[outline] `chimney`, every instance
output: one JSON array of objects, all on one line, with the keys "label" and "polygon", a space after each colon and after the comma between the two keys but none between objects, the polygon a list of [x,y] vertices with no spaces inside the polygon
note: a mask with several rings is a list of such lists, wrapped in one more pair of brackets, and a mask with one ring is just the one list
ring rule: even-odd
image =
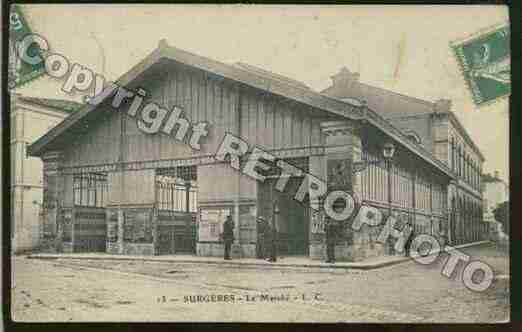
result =
[{"label": "chimney", "polygon": [[158,43],[158,48],[167,48],[169,46],[167,40],[168,39],[162,38],[164,39],[160,39]]},{"label": "chimney", "polygon": [[360,74],[355,72],[351,72],[348,68],[344,67],[342,67],[340,71],[336,74],[332,76],[331,77],[333,83],[333,87],[336,88],[346,89],[350,89],[354,83],[359,81],[359,78]]},{"label": "chimney", "polygon": [[440,99],[436,101],[435,104],[434,108],[435,112],[447,112],[451,110],[452,103],[451,100],[447,99]]}]

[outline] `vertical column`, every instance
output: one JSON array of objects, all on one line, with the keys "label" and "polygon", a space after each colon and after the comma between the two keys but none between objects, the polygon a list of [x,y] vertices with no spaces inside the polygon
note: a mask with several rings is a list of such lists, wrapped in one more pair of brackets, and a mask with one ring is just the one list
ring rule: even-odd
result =
[{"label": "vertical column", "polygon": [[[362,143],[360,135],[360,131],[357,126],[357,130],[352,137],[352,163],[358,163],[362,161]],[[352,190],[353,194],[357,196],[362,201],[362,172],[352,172]]]},{"label": "vertical column", "polygon": [[44,154],[41,158],[43,162],[43,174],[44,184],[42,206],[43,223],[44,236],[55,242],[55,247],[61,247],[61,232],[62,228],[58,224],[60,210],[64,205],[64,201],[63,197],[64,191],[64,178],[60,173],[59,168],[61,161],[61,153],[58,151],[51,151]]},{"label": "vertical column", "polygon": [[117,231],[118,229],[117,246],[117,253],[119,254],[123,254],[124,252],[124,210],[119,205],[117,212],[118,219],[117,220],[118,224]]},{"label": "vertical column", "polygon": [[[324,237],[325,237],[324,228],[324,213],[321,208],[322,202],[318,199],[312,199],[310,202],[310,211],[309,244],[309,255],[311,259],[324,259],[326,251]],[[310,174],[322,180],[326,181],[326,156],[309,156],[309,170]]]},{"label": "vertical column", "polygon": [[436,236],[436,234],[434,232],[434,220],[433,201],[433,183],[434,179],[433,176],[432,176],[429,183],[429,197],[430,217],[430,235],[432,236]]},{"label": "vertical column", "polygon": [[416,189],[417,172],[417,168],[413,166],[412,175],[412,198],[411,196],[412,202],[412,208],[411,221],[413,229],[412,237],[413,236],[417,233],[416,213],[417,215],[416,206],[416,193],[417,187]]},{"label": "vertical column", "polygon": [[[242,252],[240,244],[240,229],[241,225],[240,214],[240,209],[239,196],[234,202],[234,204],[232,208],[232,213],[234,225],[234,240],[231,249],[231,253],[232,257],[237,258],[241,258],[242,256]],[[239,192],[240,188],[238,191],[238,195],[240,193]]]},{"label": "vertical column", "polygon": [[[354,173],[352,165],[354,161],[361,159],[361,144],[359,124],[349,121],[331,121],[321,123],[322,132],[325,136],[326,144],[325,152],[326,170],[326,177],[328,192],[338,190],[353,193],[359,197],[361,196],[360,174]],[[335,255],[337,260],[354,260],[353,244],[356,240],[362,245],[369,243],[369,233],[359,234],[355,238],[349,224],[341,222],[338,225],[337,241],[335,247]],[[323,250],[323,257],[327,253]]]},{"label": "vertical column", "polygon": [[24,183],[23,174],[24,158],[23,154],[25,142],[24,137],[24,111],[18,108],[20,94],[14,93],[10,95],[11,101],[11,110],[9,114],[11,121],[11,138],[10,142],[11,160],[11,181],[9,187],[11,191],[11,200],[10,204],[11,214],[11,232],[12,248],[13,252],[30,248],[30,233],[25,229],[24,210]]}]

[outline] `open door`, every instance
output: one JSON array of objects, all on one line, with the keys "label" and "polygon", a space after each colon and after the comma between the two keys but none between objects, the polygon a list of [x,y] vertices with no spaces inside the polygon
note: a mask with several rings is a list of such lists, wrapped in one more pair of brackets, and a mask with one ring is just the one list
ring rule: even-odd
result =
[{"label": "open door", "polygon": [[278,179],[270,179],[258,184],[259,188],[258,193],[258,215],[267,218],[271,223],[272,213],[272,203],[274,199],[278,202],[280,211],[278,221],[278,255],[308,255],[309,241],[309,212],[307,202],[301,203],[294,199],[295,194],[302,181],[302,178],[291,178],[285,188],[284,192],[275,191],[275,183]]}]

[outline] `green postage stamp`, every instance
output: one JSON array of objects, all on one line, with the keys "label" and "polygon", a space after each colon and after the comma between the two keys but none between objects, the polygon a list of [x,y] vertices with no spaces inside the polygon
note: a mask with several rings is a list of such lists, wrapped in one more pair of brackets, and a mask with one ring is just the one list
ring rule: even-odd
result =
[{"label": "green postage stamp", "polygon": [[498,99],[509,95],[510,91],[510,36],[509,27],[505,25],[500,26],[496,26],[479,32],[467,38],[451,43],[451,46],[456,56],[465,80],[471,92],[474,102],[477,106],[481,106],[491,103]]},{"label": "green postage stamp", "polygon": [[[12,4],[9,19],[9,52],[8,75],[8,87],[11,89],[22,85],[42,75],[45,70],[43,60],[35,64],[31,64],[27,61],[23,61],[20,57],[20,47],[22,47],[22,40],[32,32],[25,19],[19,6]],[[37,45],[32,43],[25,52],[32,57],[36,55],[40,50]]]}]

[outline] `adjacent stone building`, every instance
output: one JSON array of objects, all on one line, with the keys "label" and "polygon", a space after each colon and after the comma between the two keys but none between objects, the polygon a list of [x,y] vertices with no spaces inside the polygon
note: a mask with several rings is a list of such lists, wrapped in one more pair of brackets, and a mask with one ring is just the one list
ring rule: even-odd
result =
[{"label": "adjacent stone building", "polygon": [[[325,254],[323,214],[314,209],[322,200],[312,196],[313,184],[309,174],[325,181],[329,189],[341,189],[355,194],[363,205],[376,207],[379,215],[359,214],[358,218],[385,217],[391,213],[402,222],[410,222],[417,233],[429,233],[444,241],[451,231],[448,222],[448,187],[459,180],[448,162],[434,157],[428,146],[415,142],[388,121],[370,104],[330,97],[312,90],[302,83],[243,63],[225,64],[169,46],[162,40],[158,48],[118,80],[118,84],[134,91],[141,88],[147,91],[147,102],[154,102],[168,110],[181,109],[185,118],[192,123],[208,121],[209,133],[202,142],[200,150],[191,149],[187,140],[180,142],[173,137],[178,132],[149,134],[140,129],[139,117],[129,117],[130,100],[116,110],[111,105],[114,96],[107,96],[100,105],[87,105],[32,144],[29,153],[42,158],[46,166],[44,171],[50,179],[49,198],[55,201],[55,236],[60,240],[61,250],[72,252],[95,251],[125,254],[168,254],[189,253],[205,256],[223,256],[222,223],[227,215],[231,215],[236,225],[233,255],[237,257],[255,257],[258,239],[256,216],[273,217],[275,201],[278,208],[279,251],[281,255],[301,255],[320,260]],[[227,132],[276,156],[269,170],[264,170],[265,181],[257,181],[232,168],[229,161],[220,162],[214,157]],[[340,229],[336,249],[338,259],[356,261],[378,255],[393,254],[389,247],[376,242],[380,227],[355,232],[349,227],[352,220],[346,220]],[[282,172],[276,161],[282,161],[302,171],[292,175],[284,191],[275,190],[276,181]],[[393,158],[385,162],[382,151],[387,144],[394,146]],[[303,204],[294,199],[303,188],[307,194]],[[177,117],[176,130],[183,126]]]},{"label": "adjacent stone building", "polygon": [[482,224],[483,204],[481,188],[481,176],[484,157],[452,110],[451,101],[444,99],[432,102],[404,95],[366,84],[360,81],[358,73],[354,73],[343,67],[338,73],[332,77],[333,85],[321,92],[329,96],[348,101],[363,101],[372,109],[393,125],[398,128],[414,142],[425,149],[449,168],[454,178],[448,188],[448,210],[451,230],[448,235],[451,243],[456,244],[479,240],[485,226]]},{"label": "adjacent stone building", "polygon": [[73,102],[62,100],[28,97],[17,94],[12,94],[11,99],[10,119],[11,125],[10,139],[11,159],[11,228],[12,250],[16,252],[33,249],[39,245],[44,237],[45,230],[41,218],[45,208],[42,204],[42,200],[44,188],[43,167],[41,159],[26,155],[27,147],[73,112],[79,108],[80,104]]}]

